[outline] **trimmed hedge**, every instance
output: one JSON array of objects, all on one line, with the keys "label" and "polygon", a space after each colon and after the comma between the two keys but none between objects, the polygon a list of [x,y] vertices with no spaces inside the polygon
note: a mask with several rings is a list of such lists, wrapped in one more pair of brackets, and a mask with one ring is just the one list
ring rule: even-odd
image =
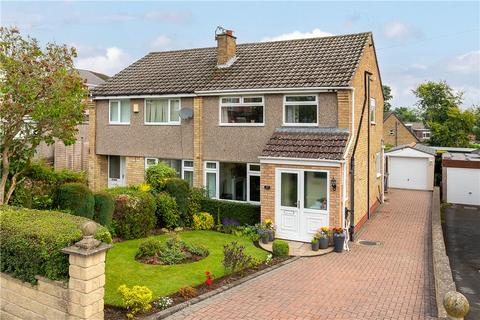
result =
[{"label": "trimmed hedge", "polygon": [[202,211],[210,213],[216,219],[222,221],[226,218],[233,219],[237,221],[241,224],[254,225],[260,222],[260,206],[255,204],[235,202],[231,201],[225,201],[213,199],[203,199],[202,202]]},{"label": "trimmed hedge", "polygon": [[[19,279],[35,284],[36,280],[34,276],[39,275],[54,280],[67,280],[69,267],[68,256],[59,250],[72,245],[83,238],[79,227],[88,219],[62,212],[54,211],[45,211],[7,206],[0,206],[0,251],[1,259],[0,263],[1,271],[9,274]],[[99,226],[96,238],[109,244],[112,240],[110,234],[106,228]]]},{"label": "trimmed hedge", "polygon": [[92,219],[94,215],[94,210],[95,200],[92,192],[86,185],[78,183],[69,183],[59,186],[57,192],[55,199],[56,206],[60,209],[67,210],[71,211],[71,213],[78,216],[82,216],[87,218]]},{"label": "trimmed hedge", "polygon": [[277,239],[273,241],[272,246],[272,250],[273,256],[277,257],[288,256],[289,254],[289,245],[287,241]]},{"label": "trimmed hedge", "polygon": [[175,199],[181,219],[180,224],[184,226],[189,226],[192,222],[192,216],[190,216],[189,205],[190,187],[187,181],[177,178],[171,178],[173,179],[168,179],[165,185],[165,191],[171,195]]},{"label": "trimmed hedge", "polygon": [[114,200],[112,195],[106,192],[98,192],[94,194],[95,205],[94,208],[94,220],[104,226],[109,226],[112,221],[113,214],[114,210]]},{"label": "trimmed hedge", "polygon": [[115,223],[115,230],[116,234],[126,240],[141,238],[147,236],[155,227],[157,219],[155,215],[156,207],[156,201],[152,194],[140,191],[130,187],[121,187],[117,188],[108,189],[108,192],[113,195],[115,204],[113,219]]}]

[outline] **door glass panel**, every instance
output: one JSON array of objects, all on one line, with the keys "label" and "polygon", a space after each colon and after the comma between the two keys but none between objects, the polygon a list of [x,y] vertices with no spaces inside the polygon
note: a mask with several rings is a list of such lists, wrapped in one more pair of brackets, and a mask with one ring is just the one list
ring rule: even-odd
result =
[{"label": "door glass panel", "polygon": [[216,196],[216,173],[211,172],[207,172],[206,175],[206,187],[208,195],[211,198],[215,198]]},{"label": "door glass panel", "polygon": [[112,179],[120,179],[120,156],[110,156],[109,159],[109,178]]},{"label": "door glass panel", "polygon": [[327,193],[328,189],[327,172],[313,172],[309,171],[305,172],[304,185],[304,207],[308,209],[327,210]]},{"label": "door glass panel", "polygon": [[295,173],[281,173],[281,206],[292,207],[297,207],[298,195],[298,175]]},{"label": "door glass panel", "polygon": [[250,191],[249,189],[250,194],[249,195],[250,199],[248,200],[259,202],[260,200],[260,176],[255,176],[251,175],[250,177],[249,186]]}]

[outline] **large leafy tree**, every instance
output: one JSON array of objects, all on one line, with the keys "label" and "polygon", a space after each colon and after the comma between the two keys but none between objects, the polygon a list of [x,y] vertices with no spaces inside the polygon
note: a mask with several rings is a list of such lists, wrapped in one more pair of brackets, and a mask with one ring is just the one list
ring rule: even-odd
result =
[{"label": "large leafy tree", "polygon": [[397,116],[398,118],[404,122],[415,122],[420,121],[419,115],[418,114],[418,110],[414,108],[404,107],[398,107],[393,110],[393,111]]},{"label": "large leafy tree", "polygon": [[77,130],[76,126],[83,121],[85,106],[84,102],[87,92],[82,80],[74,67],[73,60],[76,55],[75,49],[64,45],[48,44],[43,50],[36,40],[28,37],[22,37],[19,31],[14,28],[8,28],[0,27],[0,142],[1,164],[0,195],[0,204],[7,203],[26,167],[34,155],[37,146],[43,141],[51,145],[57,138],[67,144],[74,143]]},{"label": "large leafy tree", "polygon": [[388,112],[391,111],[392,107],[391,103],[390,102],[393,97],[390,86],[386,85],[382,85],[383,94],[384,98],[384,112]]},{"label": "large leafy tree", "polygon": [[461,110],[457,107],[453,107],[447,113],[447,119],[443,122],[430,122],[431,137],[429,143],[432,145],[454,147],[468,147],[470,144],[469,136],[473,131],[476,119],[474,113],[468,110],[464,111]]}]

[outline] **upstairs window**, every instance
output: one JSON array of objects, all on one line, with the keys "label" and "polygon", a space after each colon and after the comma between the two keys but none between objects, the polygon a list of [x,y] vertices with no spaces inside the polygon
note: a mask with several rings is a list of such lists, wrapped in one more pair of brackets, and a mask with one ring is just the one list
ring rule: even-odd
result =
[{"label": "upstairs window", "polygon": [[180,99],[146,99],[145,102],[145,124],[180,124]]},{"label": "upstairs window", "polygon": [[244,97],[238,96],[240,97],[222,97],[220,100],[220,125],[239,125],[243,126],[254,125],[264,125],[264,100],[262,96],[248,96]]},{"label": "upstairs window", "polygon": [[112,124],[130,124],[130,101],[126,99],[122,100],[110,100],[109,103],[109,123]]},{"label": "upstairs window", "polygon": [[316,95],[303,95],[299,96],[284,96],[284,125],[305,126],[313,126],[318,125],[318,100]]},{"label": "upstairs window", "polygon": [[371,124],[375,124],[376,122],[376,102],[374,98],[370,98],[370,122]]}]

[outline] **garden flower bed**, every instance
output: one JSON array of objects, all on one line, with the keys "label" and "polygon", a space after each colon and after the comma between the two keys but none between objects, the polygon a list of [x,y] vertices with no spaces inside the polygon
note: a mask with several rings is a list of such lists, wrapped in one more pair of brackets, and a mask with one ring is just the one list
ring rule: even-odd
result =
[{"label": "garden flower bed", "polygon": [[[105,318],[110,319],[126,318],[126,312],[122,305],[122,299],[116,288],[125,283],[128,287],[136,286],[145,286],[153,291],[153,299],[152,308],[147,314],[151,314],[161,311],[162,307],[157,303],[159,298],[164,297],[171,302],[170,307],[191,299],[178,291],[187,287],[190,291],[193,287],[194,297],[226,285],[278,263],[285,261],[289,257],[271,258],[267,252],[255,246],[253,242],[248,238],[212,231],[187,231],[179,233],[182,240],[187,243],[207,247],[210,254],[201,260],[195,262],[172,265],[156,265],[146,264],[135,259],[139,246],[145,239],[130,240],[118,243],[108,252],[106,267]],[[222,263],[224,256],[223,252],[224,246],[232,243],[234,241],[245,248],[245,253],[251,256],[255,261],[255,265],[244,270],[226,274],[225,269]],[[153,237],[165,244],[169,238],[168,234]],[[140,314],[136,317],[146,316]]]}]

